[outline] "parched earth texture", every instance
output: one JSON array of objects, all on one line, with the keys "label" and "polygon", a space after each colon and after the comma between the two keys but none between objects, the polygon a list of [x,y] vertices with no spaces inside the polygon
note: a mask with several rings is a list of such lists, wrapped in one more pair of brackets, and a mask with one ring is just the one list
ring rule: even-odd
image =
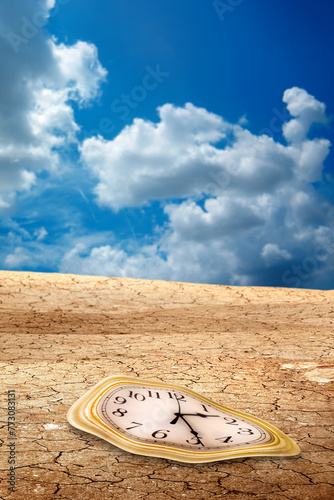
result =
[{"label": "parched earth texture", "polygon": [[[334,419],[330,400],[333,393],[333,351],[334,291],[321,291],[277,288],[233,287],[132,279],[17,272],[0,272],[1,395],[1,471],[0,498],[5,499],[80,499],[161,500],[176,499],[329,500],[334,498],[333,447]],[[268,421],[293,438],[302,449],[299,457],[247,458],[200,464],[189,464],[131,454],[71,426],[66,419],[67,410],[85,392],[103,378],[114,373],[174,383],[194,390],[229,407],[249,413]],[[8,417],[8,391],[15,391],[15,435],[9,436]],[[10,445],[15,438],[15,492],[8,490]]]}]

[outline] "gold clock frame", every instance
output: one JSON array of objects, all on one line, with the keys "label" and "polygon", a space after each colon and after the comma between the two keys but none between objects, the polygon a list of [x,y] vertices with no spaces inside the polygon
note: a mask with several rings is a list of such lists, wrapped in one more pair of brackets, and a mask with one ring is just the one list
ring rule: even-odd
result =
[{"label": "gold clock frame", "polygon": [[[188,388],[170,383],[120,375],[113,375],[103,379],[82,396],[72,405],[67,414],[67,419],[72,426],[99,437],[124,450],[136,454],[169,459],[189,463],[200,463],[255,456],[294,456],[300,453],[298,445],[289,437],[273,425],[259,418],[224,406]],[[237,417],[247,419],[251,422],[260,426],[264,429],[273,437],[272,441],[266,444],[243,447],[239,447],[235,449],[208,451],[209,452],[179,449],[162,444],[140,443],[125,436],[120,432],[107,425],[97,413],[97,407],[102,397],[111,389],[126,384],[142,386],[146,385],[158,388],[166,388],[188,394],[210,405]]]}]

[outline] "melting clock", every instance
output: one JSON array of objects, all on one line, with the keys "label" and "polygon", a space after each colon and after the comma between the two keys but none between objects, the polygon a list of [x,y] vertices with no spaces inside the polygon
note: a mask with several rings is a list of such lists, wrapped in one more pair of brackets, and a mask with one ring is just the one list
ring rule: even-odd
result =
[{"label": "melting clock", "polygon": [[187,388],[159,381],[152,381],[120,375],[115,375],[103,379],[72,405],[67,414],[68,420],[73,426],[102,438],[116,446],[132,453],[165,458],[190,463],[197,463],[252,456],[293,456],[299,454],[300,450],[297,444],[281,431],[269,423],[258,418],[226,407]]}]

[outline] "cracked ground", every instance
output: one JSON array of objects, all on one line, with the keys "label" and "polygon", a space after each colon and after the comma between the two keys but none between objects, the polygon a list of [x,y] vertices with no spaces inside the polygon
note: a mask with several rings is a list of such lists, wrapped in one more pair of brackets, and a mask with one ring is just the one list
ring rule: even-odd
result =
[{"label": "cracked ground", "polygon": [[[1,499],[80,499],[161,500],[176,499],[329,500],[334,498],[333,443],[334,421],[330,399],[333,394],[333,351],[334,291],[327,291],[203,285],[158,281],[49,274],[0,272],[1,401]],[[122,374],[183,385],[232,408],[252,414],[275,425],[297,442],[301,449],[300,456],[285,458],[247,458],[202,464],[188,464],[136,455],[123,451],[100,439],[71,427],[66,418],[67,409],[85,392],[103,378],[113,374]],[[16,390],[16,492],[8,491],[8,464],[7,389]]]}]

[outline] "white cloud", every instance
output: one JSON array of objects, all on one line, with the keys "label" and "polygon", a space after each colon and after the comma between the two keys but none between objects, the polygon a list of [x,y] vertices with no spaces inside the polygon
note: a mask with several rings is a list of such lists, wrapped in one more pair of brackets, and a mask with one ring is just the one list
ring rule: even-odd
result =
[{"label": "white cloud", "polygon": [[20,269],[29,259],[27,255],[26,256],[26,251],[24,247],[17,247],[14,252],[14,253],[7,255],[6,259],[5,260],[5,266],[10,269],[15,270]]},{"label": "white cloud", "polygon": [[82,159],[99,180],[96,191],[100,203],[115,209],[130,206],[140,206],[152,199],[160,199],[191,196],[200,184],[206,181],[206,170],[210,167],[214,173],[219,168],[221,151],[211,146],[209,142],[216,142],[225,137],[229,126],[220,117],[188,103],[183,109],[167,104],[159,108],[160,123],[156,124],[137,118],[132,125],[126,128],[112,141],[105,140],[100,136],[85,140],[81,149]]},{"label": "white cloud", "polygon": [[246,114],[245,114],[239,118],[238,123],[241,126],[246,126],[248,124],[248,120]]},{"label": "white cloud", "polygon": [[[141,206],[157,199],[168,219],[153,243],[138,248],[116,247],[105,245],[86,248],[84,254],[77,250],[66,255],[61,267],[65,271],[75,268],[76,272],[107,273],[111,275],[171,279],[182,281],[240,284],[288,284],[281,279],[287,269],[311,255],[326,233],[327,247],[334,239],[334,207],[314,189],[311,183],[322,179],[323,163],[329,152],[330,142],[325,139],[309,139],[307,135],[313,123],[326,123],[325,106],[302,89],[293,88],[284,92],[284,99],[293,118],[282,126],[288,145],[277,142],[266,135],[256,135],[238,125],[228,123],[222,118],[190,104],[180,108],[167,104],[158,109],[160,121],[156,124],[138,118],[112,141],[108,141],[99,136],[86,140],[81,147],[82,160],[97,179],[96,193],[98,203],[115,210],[131,206]],[[319,270],[315,273],[305,273],[317,283],[327,279],[319,260]],[[325,262],[327,267],[332,265],[334,251]],[[301,287],[304,282],[298,277],[298,282]]]},{"label": "white cloud", "polygon": [[262,256],[266,264],[267,265],[271,265],[274,263],[278,262],[283,259],[284,260],[288,260],[292,257],[290,253],[285,250],[280,248],[277,244],[276,244],[269,243],[265,244],[261,252],[261,256]]},{"label": "white cloud", "polygon": [[[60,267],[60,271],[83,274],[94,275],[101,275],[125,277],[133,277],[147,279],[157,279],[194,282],[215,282],[217,278],[226,283],[229,279],[229,272],[235,268],[236,260],[233,254],[227,250],[223,250],[220,244],[213,244],[209,253],[206,243],[186,241],[180,246],[173,239],[173,234],[171,237],[156,244],[143,246],[133,253],[128,252],[119,246],[104,245],[91,248],[81,244],[77,245],[65,254]],[[222,262],[229,262],[229,269],[222,272],[220,269]],[[212,251],[215,246],[215,252]]]},{"label": "white cloud", "polygon": [[34,231],[34,236],[35,236],[37,241],[40,241],[44,239],[48,234],[48,233],[44,227],[42,227],[37,230]]},{"label": "white cloud", "polygon": [[[228,123],[218,116],[188,103],[183,109],[167,104],[158,109],[160,120],[157,124],[140,119],[134,120],[133,124],[124,128],[116,138],[110,141],[104,139],[100,136],[85,140],[81,149],[81,156],[83,161],[96,177],[98,181],[95,191],[99,204],[115,209],[131,206],[140,206],[152,200],[162,200],[172,198],[187,198],[200,194],[212,194],[220,196],[227,191],[246,195],[273,192],[283,185],[294,180],[313,182],[321,179],[323,163],[329,151],[329,141],[325,139],[306,140],[285,146],[265,135],[257,136],[239,126]],[[294,107],[293,97],[286,91],[284,95],[288,95],[290,107],[306,121],[301,105]],[[312,108],[303,93],[306,109]],[[314,120],[320,120],[319,113],[314,112]],[[296,100],[300,99],[300,94],[296,92]]]},{"label": "white cloud", "polygon": [[284,91],[283,100],[287,105],[287,109],[292,116],[296,117],[283,125],[283,133],[287,140],[291,142],[299,142],[304,140],[313,123],[326,123],[327,119],[325,113],[325,105],[317,100],[303,89],[296,87]]},{"label": "white cloud", "polygon": [[180,204],[169,204],[163,210],[168,214],[170,222],[174,232],[178,234],[184,239],[199,241],[214,239],[218,239],[248,230],[265,223],[265,219],[262,215],[260,207],[246,200],[226,196],[207,199],[204,203],[204,210],[193,201],[188,200]]},{"label": "white cloud", "polygon": [[81,105],[85,105],[98,96],[99,86],[106,76],[106,72],[99,63],[97,51],[94,45],[79,41],[74,46],[59,44],[42,29],[49,16],[49,10],[54,6],[54,2],[49,0],[32,0],[28,2],[14,0],[10,2],[2,2],[0,6],[0,49],[2,60],[2,78],[0,110],[0,210],[7,210],[14,205],[17,191],[28,191],[36,181],[36,174],[44,170],[56,170],[59,166],[61,149],[76,141],[76,134],[80,128],[75,121],[71,100],[75,100]]},{"label": "white cloud", "polygon": [[103,68],[98,59],[98,54],[96,46],[85,42],[80,41],[72,46],[67,46],[63,44],[52,43],[52,51],[59,68],[59,79],[61,84],[71,89],[69,94],[72,99],[78,100],[80,104],[85,104],[98,96],[101,83],[106,79],[107,71]]}]

